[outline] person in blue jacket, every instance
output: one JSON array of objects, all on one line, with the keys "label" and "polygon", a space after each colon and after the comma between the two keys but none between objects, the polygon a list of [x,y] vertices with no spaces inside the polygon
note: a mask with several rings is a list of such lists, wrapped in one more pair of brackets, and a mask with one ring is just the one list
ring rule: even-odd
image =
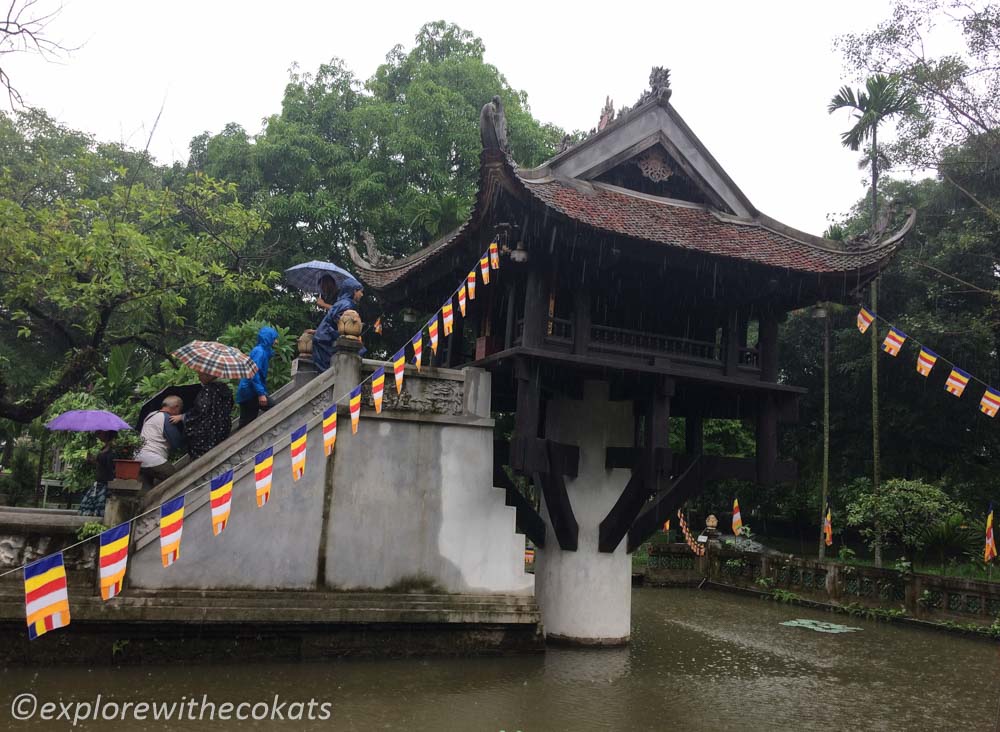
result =
[{"label": "person in blue jacket", "polygon": [[312,352],[313,362],[319,372],[323,372],[329,369],[331,358],[336,349],[336,341],[339,336],[338,325],[340,317],[346,310],[356,309],[364,293],[361,283],[351,277],[347,277],[341,284],[337,299],[328,309],[321,322],[314,332],[312,343]]},{"label": "person in blue jacket", "polygon": [[266,409],[271,406],[267,386],[267,378],[270,360],[273,355],[273,346],[278,337],[276,329],[270,326],[264,326],[259,330],[257,343],[248,356],[256,363],[258,369],[257,373],[250,379],[245,378],[240,380],[237,391],[236,398],[240,411],[240,417],[239,428],[244,427],[257,417],[261,409]]}]

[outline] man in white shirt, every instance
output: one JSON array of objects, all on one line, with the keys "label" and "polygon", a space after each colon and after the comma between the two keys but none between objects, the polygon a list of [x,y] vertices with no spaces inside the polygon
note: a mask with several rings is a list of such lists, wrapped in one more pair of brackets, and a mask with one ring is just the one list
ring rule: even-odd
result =
[{"label": "man in white shirt", "polygon": [[176,425],[180,420],[179,416],[183,410],[183,402],[179,396],[166,396],[163,401],[160,410],[148,415],[142,425],[140,435],[143,441],[143,445],[136,457],[141,463],[140,477],[146,491],[165,480],[177,470],[169,460],[169,453],[172,448],[179,447],[183,439],[180,430]]}]

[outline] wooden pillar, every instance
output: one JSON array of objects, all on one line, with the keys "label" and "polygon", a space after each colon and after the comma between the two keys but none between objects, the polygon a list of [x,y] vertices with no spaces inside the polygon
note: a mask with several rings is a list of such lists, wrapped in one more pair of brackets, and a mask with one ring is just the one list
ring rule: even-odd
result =
[{"label": "wooden pillar", "polygon": [[757,481],[763,485],[774,484],[777,462],[777,444],[778,440],[777,427],[777,410],[774,397],[770,395],[763,395],[760,400],[757,418],[756,445]]},{"label": "wooden pillar", "polygon": [[704,448],[703,417],[699,414],[689,414],[685,419],[685,447],[686,453],[689,458],[693,458],[703,452]]},{"label": "wooden pillar", "polygon": [[776,382],[778,377],[778,362],[777,355],[779,318],[772,313],[764,313],[759,320],[759,338],[758,347],[761,376],[762,381]]},{"label": "wooden pillar", "polygon": [[734,309],[728,311],[725,324],[723,330],[723,343],[724,351],[723,355],[724,371],[727,376],[735,375],[737,371],[739,352],[739,337],[738,333],[739,321],[738,312]]},{"label": "wooden pillar", "polygon": [[589,346],[591,325],[591,294],[589,288],[583,286],[574,292],[574,315],[573,319],[574,335],[573,353],[579,355],[586,355]]},{"label": "wooden pillar", "polygon": [[511,467],[524,473],[527,466],[526,452],[529,442],[539,437],[541,403],[540,366],[537,362],[520,356],[515,363],[515,377],[517,386],[515,422],[511,445],[510,462]]},{"label": "wooden pillar", "polygon": [[524,321],[522,339],[522,346],[539,348],[543,345],[548,316],[548,287],[545,275],[536,262],[529,271],[525,288],[524,311]]},{"label": "wooden pillar", "polygon": [[516,322],[516,305],[520,289],[516,284],[511,284],[506,291],[507,301],[506,305],[504,337],[504,349],[510,349],[513,345]]}]

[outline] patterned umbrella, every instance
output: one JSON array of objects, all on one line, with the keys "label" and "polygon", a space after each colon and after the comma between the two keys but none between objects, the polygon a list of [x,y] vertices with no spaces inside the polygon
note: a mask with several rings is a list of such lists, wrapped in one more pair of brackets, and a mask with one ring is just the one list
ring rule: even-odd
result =
[{"label": "patterned umbrella", "polygon": [[236,348],[218,342],[202,341],[194,341],[174,351],[172,355],[195,371],[224,379],[252,378],[258,370],[256,364],[246,355]]},{"label": "patterned umbrella", "polygon": [[118,416],[105,410],[73,410],[60,414],[45,425],[48,430],[87,432],[130,430],[133,429]]}]

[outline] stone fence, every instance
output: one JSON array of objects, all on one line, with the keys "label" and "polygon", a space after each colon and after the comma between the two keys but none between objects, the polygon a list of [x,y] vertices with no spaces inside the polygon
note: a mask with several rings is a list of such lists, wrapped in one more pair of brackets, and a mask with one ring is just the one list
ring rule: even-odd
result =
[{"label": "stone fence", "polygon": [[644,582],[654,585],[697,585],[706,580],[729,587],[764,592],[780,590],[807,600],[844,606],[854,605],[872,609],[903,610],[908,617],[938,622],[990,624],[1000,616],[1000,583],[972,580],[785,556],[743,552],[711,545],[705,556],[697,557],[683,544],[651,546]]}]

